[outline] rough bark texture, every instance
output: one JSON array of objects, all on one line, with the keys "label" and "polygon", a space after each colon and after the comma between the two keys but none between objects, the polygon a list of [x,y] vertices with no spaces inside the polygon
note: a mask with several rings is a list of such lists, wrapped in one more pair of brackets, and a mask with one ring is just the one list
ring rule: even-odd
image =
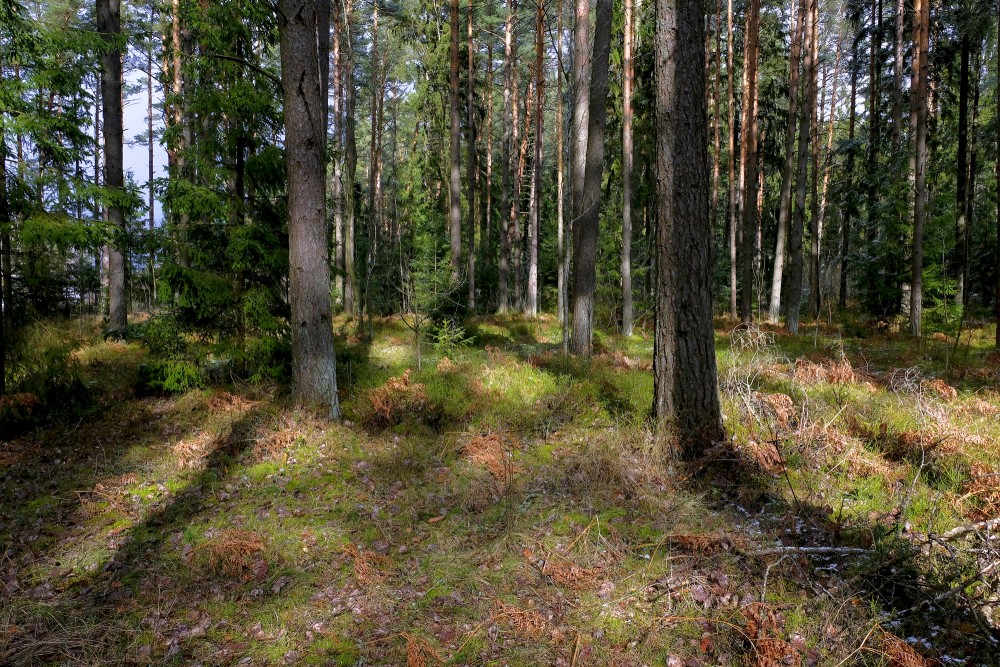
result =
[{"label": "rough bark texture", "polygon": [[[789,265],[788,290],[785,296],[786,308],[786,318],[785,327],[791,333],[797,333],[799,323],[804,265],[803,248],[803,235],[805,220],[805,209],[808,161],[810,145],[810,121],[815,106],[814,87],[808,86],[799,120],[797,168],[795,206],[789,238]],[[805,53],[803,67],[803,74],[808,82],[815,67],[815,55],[812,48],[815,25],[812,7],[816,0],[810,0],[806,12],[804,32]]]},{"label": "rough bark texture", "polygon": [[544,68],[543,33],[544,29],[544,15],[543,2],[539,0],[536,9],[535,75],[534,148],[532,167],[531,204],[529,223],[529,252],[526,307],[525,314],[530,317],[537,316],[539,305],[539,280],[538,271],[540,207],[542,163],[542,145],[544,84],[545,75]]},{"label": "rough bark texture", "polygon": [[[995,257],[995,264],[998,268],[996,277],[995,294],[996,336],[995,347],[1000,350],[1000,197],[998,197],[997,203],[995,227],[996,234]],[[1000,23],[998,21],[996,59],[997,71],[1000,71]],[[997,126],[996,144],[997,154],[1000,156],[1000,122]],[[995,164],[995,174],[997,182],[1000,183],[1000,157]],[[996,97],[996,107],[995,112],[1000,119],[1000,93]]]},{"label": "rough bark texture", "polygon": [[476,132],[474,112],[475,70],[473,23],[473,0],[469,0],[467,7],[467,143],[468,150],[467,185],[468,216],[467,221],[467,265],[466,270],[467,288],[467,302],[470,309],[475,309],[476,302],[475,273],[476,260],[475,247],[477,171]]},{"label": "rough bark texture", "polygon": [[581,216],[584,207],[585,176],[588,145],[590,90],[590,74],[592,67],[590,33],[590,0],[576,0],[575,12],[573,64],[573,112],[571,123],[572,158],[571,163],[572,212],[574,222]]},{"label": "rough bark texture", "polygon": [[557,164],[557,238],[558,250],[557,295],[558,318],[561,325],[563,342],[567,342],[568,309],[567,279],[569,266],[564,214],[564,155],[563,106],[563,64],[562,49],[563,41],[562,0],[557,1],[557,42],[556,46],[557,64],[556,81],[557,85],[556,124]]},{"label": "rough bark texture", "polygon": [[461,197],[460,152],[459,87],[459,49],[458,45],[459,19],[459,7],[458,0],[450,0],[450,75],[449,79],[450,101],[450,170],[449,193],[449,214],[452,276],[453,283],[458,280],[461,263]]},{"label": "rough bark texture", "polygon": [[768,317],[769,322],[776,323],[780,316],[782,286],[785,262],[785,253],[791,213],[793,172],[795,164],[795,133],[798,113],[799,77],[802,34],[804,23],[805,0],[792,0],[799,5],[797,11],[793,11],[793,24],[789,63],[789,100],[788,123],[785,144],[785,162],[779,199],[779,213]]},{"label": "rough bark texture", "polygon": [[353,49],[352,0],[344,0],[344,35],[345,61],[343,74],[344,100],[344,138],[345,142],[344,155],[344,270],[345,274],[344,295],[344,310],[353,315],[356,309],[354,296],[356,292],[355,257],[355,210],[354,187],[357,164],[357,150],[355,117],[356,97],[353,63]]},{"label": "rough bark texture", "polygon": [[730,286],[730,318],[737,319],[737,244],[738,191],[735,175],[735,143],[736,139],[733,64],[733,0],[728,0],[727,19],[727,79],[728,101],[728,169],[729,197],[729,217]]},{"label": "rough bark texture", "polygon": [[[291,309],[292,357],[294,396],[299,403],[326,408],[331,419],[340,419],[331,315],[329,256],[326,227],[324,179],[327,101],[324,97],[323,62],[328,58],[329,0],[282,0],[279,6],[281,73],[284,102],[286,163],[288,189],[289,243],[289,293]],[[325,13],[327,24],[322,24]]]},{"label": "rough bark texture", "polygon": [[841,220],[839,260],[840,260],[840,281],[838,299],[838,309],[846,309],[848,301],[848,258],[850,250],[850,243],[852,220],[857,212],[855,195],[853,191],[855,152],[856,104],[858,69],[856,60],[857,48],[855,43],[851,60],[851,85],[848,130],[848,143],[850,147],[847,156],[845,169],[846,173],[846,183],[845,192],[849,194]]},{"label": "rough bark texture", "polygon": [[674,457],[689,460],[697,457],[707,446],[724,438],[717,386],[717,374],[712,323],[710,224],[708,213],[707,125],[705,110],[704,50],[701,42],[704,26],[704,0],[662,0],[657,3],[656,60],[656,130],[657,208],[656,217],[657,279],[654,354],[654,417],[658,420]]},{"label": "rough bark texture", "polygon": [[[120,0],[97,0],[97,28],[104,42],[101,58],[101,79],[105,174],[105,186],[112,192],[120,192],[124,183],[123,160],[122,66],[122,54],[120,42]],[[125,290],[124,259],[121,249],[115,244],[108,245],[108,283],[109,327],[113,330],[123,329],[127,323],[127,307]],[[124,215],[119,203],[112,201],[107,208],[108,220],[115,228],[124,228]]]},{"label": "rough bark texture", "polygon": [[742,321],[749,321],[752,317],[754,243],[756,238],[758,192],[757,127],[759,24],[760,0],[750,0],[746,20],[744,66],[745,70],[741,126],[741,181],[743,190],[742,203],[742,243],[739,255],[740,273],[740,293],[738,315]]},{"label": "rough bark texture", "polygon": [[516,8],[515,0],[507,0],[507,16],[505,21],[504,42],[504,74],[502,160],[500,218],[500,243],[498,269],[498,310],[505,313],[509,308],[510,250],[510,192],[511,186],[513,145],[516,140],[514,136],[514,128],[516,124],[514,94],[514,60],[516,52],[514,45],[514,31]]},{"label": "rough bark texture", "polygon": [[[574,299],[573,325],[571,346],[574,354],[590,357],[592,349],[594,293],[596,285],[596,247],[602,190],[601,183],[603,171],[610,43],[612,0],[597,0],[593,52],[593,66],[591,72],[586,164],[581,214],[577,217],[573,227],[574,245],[573,255]],[[703,84],[700,104],[704,105]],[[704,201],[707,207],[707,190]],[[703,67],[698,76],[703,76]]]},{"label": "rough bark texture", "polygon": [[928,155],[927,150],[927,94],[928,78],[927,74],[929,37],[929,0],[914,0],[914,55],[913,69],[916,86],[912,100],[915,107],[915,152],[913,245],[911,271],[910,317],[910,333],[915,336],[920,336],[922,325],[923,238],[926,209],[926,182]]},{"label": "rough bark texture", "polygon": [[902,138],[903,106],[903,75],[904,65],[903,61],[904,43],[905,0],[897,0],[895,22],[895,43],[893,71],[894,79],[892,112],[893,116],[891,135],[892,146],[894,151],[899,151]]},{"label": "rough bark texture", "polygon": [[[633,116],[632,101],[634,80],[633,44],[635,31],[634,20],[634,0],[625,0],[624,13],[624,26],[623,67],[624,71],[623,94],[623,175],[623,216],[621,270],[622,290],[622,335],[630,336],[633,332],[633,308],[631,268],[632,224],[632,201],[633,139]],[[716,132],[715,175],[717,184],[718,164],[718,132]],[[713,188],[713,201],[717,201],[717,188]]]},{"label": "rough bark texture", "polygon": [[819,225],[819,205],[818,182],[820,146],[819,133],[819,118],[824,100],[817,101],[819,60],[818,37],[819,28],[818,17],[818,2],[813,2],[813,42],[811,47],[813,60],[813,68],[806,84],[810,87],[810,95],[812,110],[810,117],[810,130],[812,149],[812,167],[810,171],[810,187],[809,282],[808,314],[813,318],[818,318],[820,306],[820,255],[821,233]]}]

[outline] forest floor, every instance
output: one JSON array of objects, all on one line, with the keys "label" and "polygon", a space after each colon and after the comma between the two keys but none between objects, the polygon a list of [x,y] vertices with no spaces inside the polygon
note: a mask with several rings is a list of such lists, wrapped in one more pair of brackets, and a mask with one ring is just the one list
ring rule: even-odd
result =
[{"label": "forest floor", "polygon": [[893,334],[845,336],[843,325],[816,325],[796,337],[718,323],[720,382],[730,442],[716,447],[694,466],[670,469],[659,454],[646,419],[652,398],[651,336],[601,336],[591,363],[563,359],[553,318],[487,317],[465,323],[472,344],[444,350],[428,347],[417,370],[411,332],[397,319],[378,320],[370,343],[345,334],[338,338],[339,373],[346,420],[338,426],[291,407],[276,388],[232,385],[174,395],[143,395],[135,390],[144,352],[138,345],[102,341],[96,322],[78,320],[41,325],[76,347],[73,356],[98,399],[91,417],[53,421],[0,442],[0,665],[66,664],[251,665],[751,665],[888,665],[892,667],[1000,664],[995,602],[998,556],[988,520],[1000,516],[1000,358],[990,351],[992,329],[972,328],[957,345],[944,335],[915,341]]}]

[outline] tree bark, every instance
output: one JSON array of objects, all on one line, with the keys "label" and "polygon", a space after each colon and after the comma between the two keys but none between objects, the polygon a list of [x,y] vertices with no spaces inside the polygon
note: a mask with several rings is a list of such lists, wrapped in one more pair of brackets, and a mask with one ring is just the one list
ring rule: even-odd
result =
[{"label": "tree bark", "polygon": [[717,374],[712,323],[711,266],[707,149],[708,131],[705,110],[704,50],[701,42],[704,26],[704,0],[662,0],[657,3],[656,60],[656,130],[657,206],[656,221],[657,272],[653,416],[658,420],[671,457],[686,460],[695,459],[706,447],[725,438],[717,389]]},{"label": "tree bark", "polygon": [[[581,211],[573,226],[574,246],[573,254],[574,300],[572,350],[577,355],[589,357],[592,352],[594,294],[596,285],[596,248],[602,190],[601,185],[603,169],[610,43],[612,15],[612,0],[597,0],[593,52],[593,66],[591,71],[584,187],[581,200]],[[699,76],[703,76],[703,60],[699,59],[702,64]],[[704,105],[702,81],[702,100],[698,103]],[[707,191],[704,201],[707,207]],[[701,47],[699,35],[699,52]]]},{"label": "tree bark", "polygon": [[776,323],[780,315],[782,286],[785,262],[785,253],[791,212],[792,196],[792,180],[795,163],[795,132],[798,115],[799,75],[802,35],[804,24],[805,0],[793,0],[792,16],[793,23],[791,37],[789,65],[789,99],[788,122],[785,143],[785,159],[779,203],[779,214],[768,317],[769,323]]},{"label": "tree bark", "polygon": [[[818,92],[818,67],[819,59],[818,36],[819,31],[818,10],[818,2],[813,2],[813,42],[812,46],[813,68],[808,82],[812,102],[812,112],[810,116],[810,131],[812,148],[812,165],[810,183],[810,240],[809,289],[808,311],[811,317],[817,318],[820,310],[820,265],[821,231],[819,225],[819,194],[818,183],[820,148],[819,125],[824,100],[817,102]],[[824,67],[824,85],[826,71]],[[825,96],[825,84],[823,88]]]},{"label": "tree bark", "polygon": [[544,55],[543,45],[544,15],[543,0],[538,0],[536,6],[535,74],[534,149],[532,172],[531,206],[529,224],[529,254],[527,295],[525,313],[528,317],[534,317],[538,314],[539,302],[539,285],[538,268],[540,209],[542,162],[543,105],[545,76],[543,59]]},{"label": "tree bark", "polygon": [[727,79],[728,101],[728,172],[729,194],[729,241],[730,263],[730,317],[735,320],[738,316],[737,299],[737,234],[738,192],[735,171],[735,143],[736,137],[734,91],[733,68],[733,0],[728,0],[727,19]]},{"label": "tree bark", "polygon": [[905,0],[897,0],[895,22],[895,44],[893,72],[894,76],[891,141],[894,153],[898,152],[901,148],[903,115],[904,28],[905,20]]},{"label": "tree bark", "polygon": [[336,0],[331,16],[333,26],[332,35],[332,72],[331,76],[332,94],[332,107],[331,111],[332,123],[331,143],[333,152],[332,166],[333,170],[331,184],[331,202],[334,208],[333,215],[334,254],[334,287],[341,300],[340,306],[344,307],[345,291],[345,268],[343,186],[343,153],[344,149],[343,132],[343,51],[341,47],[343,23],[341,4],[341,0]]},{"label": "tree bark", "polygon": [[[120,0],[97,0],[97,28],[104,42],[101,58],[101,79],[105,168],[105,187],[116,196],[121,193],[124,185],[123,156],[122,69],[122,51],[119,42],[121,33],[120,14]],[[122,249],[119,245],[124,237],[124,214],[119,201],[113,200],[107,207],[108,218],[111,225],[122,232],[121,236],[108,245],[109,271],[108,289],[109,309],[109,328],[118,331],[127,325],[127,307],[125,290],[124,259]]]},{"label": "tree bark", "polygon": [[504,86],[503,131],[500,218],[500,243],[498,269],[498,310],[505,313],[510,307],[509,287],[510,277],[510,256],[511,252],[510,231],[512,208],[510,195],[512,174],[512,157],[517,139],[516,134],[517,117],[516,104],[516,88],[514,62],[516,51],[514,40],[514,30],[517,6],[515,0],[507,0],[507,13],[504,36]]},{"label": "tree bark", "polygon": [[[996,238],[996,244],[994,249],[995,265],[997,267],[995,287],[995,304],[996,326],[995,348],[1000,350],[1000,198],[998,196],[996,206],[996,220],[995,224]],[[997,123],[996,145],[998,158],[995,162],[995,174],[996,182],[1000,184],[1000,123]],[[997,33],[996,66],[1000,72],[1000,23],[998,23]],[[996,107],[995,111],[996,117],[1000,119],[1000,80],[998,80],[996,95]]]},{"label": "tree bark", "polygon": [[742,207],[742,243],[739,255],[741,284],[738,314],[740,319],[745,322],[752,319],[753,271],[754,244],[756,237],[758,184],[757,169],[757,117],[759,32],[760,0],[750,0],[746,20],[745,36],[744,82],[741,127],[741,180],[743,193],[741,197]]},{"label": "tree bark", "polygon": [[817,0],[810,0],[805,15],[804,38],[805,53],[803,67],[803,74],[806,78],[806,92],[799,119],[796,187],[795,206],[789,238],[789,272],[788,291],[786,297],[786,318],[785,327],[792,335],[797,333],[799,323],[804,265],[803,248],[803,236],[805,220],[805,208],[808,160],[810,147],[810,123],[815,105],[815,87],[807,85],[815,68],[815,55],[813,51],[815,25],[813,7]]},{"label": "tree bark", "polygon": [[557,233],[558,255],[557,280],[557,307],[565,354],[568,340],[568,296],[567,292],[569,267],[564,214],[564,144],[563,113],[563,29],[562,0],[557,0],[557,36],[556,53],[557,61],[556,82],[557,88],[556,99],[557,189]]},{"label": "tree bark", "polygon": [[298,403],[324,407],[332,420],[340,420],[331,314],[329,259],[325,209],[325,154],[327,102],[322,93],[326,86],[322,76],[329,49],[329,0],[281,0],[279,6],[281,73],[284,102],[286,165],[288,189],[289,263],[289,295],[291,308],[292,360],[294,395]]},{"label": "tree bark", "polygon": [[961,39],[960,54],[959,109],[956,176],[956,230],[955,273],[957,281],[956,302],[960,307],[964,307],[968,270],[969,245],[967,211],[969,163],[968,151],[969,137],[969,90],[971,41],[968,34],[963,34]]},{"label": "tree bark", "polygon": [[[632,218],[633,123],[633,114],[632,103],[634,80],[634,65],[633,56],[635,25],[634,0],[625,0],[624,9],[624,30],[623,63],[624,74],[623,89],[623,176],[623,221],[621,267],[622,295],[622,335],[631,336],[633,332],[633,302],[631,270]],[[718,132],[716,132],[715,175],[713,194],[713,202],[717,202],[718,160]]]},{"label": "tree bark", "polygon": [[344,108],[344,183],[343,187],[345,216],[344,225],[344,310],[353,316],[356,312],[355,235],[355,182],[357,163],[356,123],[355,119],[356,97],[353,58],[352,0],[343,0],[345,61],[343,70]]},{"label": "tree bark", "polygon": [[460,165],[460,139],[461,133],[459,115],[459,7],[458,0],[450,0],[450,161],[449,208],[452,281],[457,283],[461,266],[461,188]]},{"label": "tree bark", "polygon": [[916,86],[911,99],[915,107],[915,142],[914,215],[910,305],[910,333],[914,336],[920,336],[922,327],[923,236],[926,213],[926,177],[928,157],[927,150],[927,106],[929,27],[929,0],[915,0],[914,9],[914,56],[913,69]]},{"label": "tree bark", "polygon": [[572,206],[573,226],[583,213],[584,205],[586,162],[588,155],[589,108],[591,95],[589,89],[591,72],[593,65],[591,58],[590,21],[590,0],[576,0],[574,31],[573,74],[573,113],[571,121],[572,158],[571,167]]},{"label": "tree bark", "polygon": [[467,222],[467,302],[470,310],[474,310],[476,304],[475,271],[476,259],[475,250],[476,204],[477,175],[476,132],[474,112],[475,77],[475,66],[473,32],[473,0],[468,0],[467,11],[467,142],[468,151],[467,182],[468,217]]},{"label": "tree bark", "polygon": [[846,309],[848,301],[848,257],[850,250],[850,240],[853,216],[857,214],[856,196],[853,190],[855,153],[856,104],[858,70],[857,57],[857,39],[852,50],[851,67],[851,86],[848,131],[848,140],[849,148],[845,165],[847,202],[841,220],[839,260],[840,266],[838,305],[839,310]]},{"label": "tree bark", "polygon": [[[155,281],[155,254],[152,248],[152,236],[155,230],[155,210],[154,179],[155,175],[154,154],[153,93],[153,39],[150,35],[147,50],[147,132],[148,167],[147,193],[148,197],[148,227],[150,234],[149,273],[150,281],[150,308],[155,301],[156,288]],[[155,9],[151,3],[150,10],[150,26],[151,36],[155,18]]]}]

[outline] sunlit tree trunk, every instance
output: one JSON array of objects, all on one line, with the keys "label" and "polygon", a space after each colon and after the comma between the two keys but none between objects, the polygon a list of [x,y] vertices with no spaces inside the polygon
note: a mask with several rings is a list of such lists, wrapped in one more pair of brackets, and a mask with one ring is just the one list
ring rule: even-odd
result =
[{"label": "sunlit tree trunk", "polygon": [[449,207],[452,282],[458,281],[461,264],[461,187],[460,164],[460,138],[461,134],[459,112],[459,7],[458,0],[450,0],[450,76],[449,80],[450,100],[450,160]]},{"label": "sunlit tree trunk", "polygon": [[929,25],[929,0],[914,0],[914,55],[913,64],[914,94],[911,99],[915,107],[915,150],[913,247],[912,252],[910,308],[910,333],[915,336],[920,336],[922,326],[923,264],[923,237],[926,212],[926,176],[928,159],[927,146],[927,108]]},{"label": "sunlit tree trunk", "polygon": [[850,241],[853,217],[857,214],[856,195],[853,190],[855,154],[856,149],[854,145],[855,137],[857,97],[858,64],[857,59],[857,47],[852,48],[851,69],[851,86],[848,128],[848,150],[845,169],[846,173],[846,183],[847,203],[841,217],[840,246],[839,254],[840,266],[840,283],[838,299],[838,306],[841,310],[846,309],[848,301],[848,258],[850,251]]},{"label": "sunlit tree trunk", "polygon": [[[603,167],[609,66],[610,36],[612,17],[612,0],[597,0],[588,114],[587,148],[583,196],[581,200],[581,212],[573,226],[574,246],[573,252],[574,304],[572,338],[572,351],[579,356],[589,357],[592,351],[594,297],[596,285],[596,247],[602,190],[601,186]],[[703,59],[702,66],[699,76],[703,75]],[[707,191],[704,201],[707,207]]]},{"label": "sunlit tree trunk", "polygon": [[331,16],[333,26],[332,35],[332,69],[331,73],[332,103],[331,113],[332,121],[331,143],[333,152],[330,199],[333,206],[334,264],[334,281],[335,291],[340,297],[340,306],[344,305],[344,293],[345,289],[343,195],[343,84],[343,52],[341,48],[342,30],[343,22],[342,17],[341,0],[336,0]]},{"label": "sunlit tree trunk", "polygon": [[964,306],[968,271],[969,248],[967,210],[969,165],[968,145],[969,141],[969,90],[971,41],[967,33],[961,37],[960,56],[959,107],[956,177],[956,227],[955,274],[957,282],[956,303],[960,306]]},{"label": "sunlit tree trunk", "polygon": [[707,154],[708,133],[705,104],[704,51],[701,39],[704,27],[704,0],[660,0],[657,4],[657,28],[655,38],[656,97],[657,277],[654,353],[654,391],[653,414],[658,421],[670,457],[687,460],[696,458],[713,443],[725,439],[717,387],[717,374],[712,323],[711,268],[711,223],[708,217],[709,193]]},{"label": "sunlit tree trunk", "polygon": [[903,91],[905,0],[897,0],[895,20],[895,33],[893,71],[893,96],[891,140],[893,151],[899,151],[901,147],[903,115]]},{"label": "sunlit tree trunk", "polygon": [[[148,199],[148,227],[150,234],[149,272],[150,282],[150,307],[154,303],[156,291],[155,278],[155,255],[152,249],[152,236],[155,230],[155,210],[154,179],[155,175],[154,156],[154,147],[155,143],[153,117],[153,81],[154,77],[153,62],[153,39],[151,34],[147,48],[147,135],[148,169],[147,189]],[[155,8],[151,3],[150,10],[150,28],[151,32],[155,19]]]},{"label": "sunlit tree trunk", "polygon": [[746,19],[745,40],[744,83],[741,125],[741,183],[742,241],[739,255],[740,273],[740,294],[738,315],[743,322],[752,319],[753,275],[753,249],[756,237],[758,184],[757,169],[757,126],[759,23],[760,0],[750,0]]},{"label": "sunlit tree trunk", "polygon": [[291,309],[292,365],[294,394],[299,403],[327,408],[330,419],[340,420],[332,329],[328,247],[325,208],[325,152],[327,105],[323,72],[328,58],[329,39],[329,0],[281,0],[279,7],[281,74],[284,97],[285,142],[288,191],[289,265],[289,294]]},{"label": "sunlit tree trunk", "polygon": [[344,0],[342,7],[344,12],[344,48],[345,60],[342,74],[343,78],[344,110],[344,165],[343,186],[345,219],[344,224],[344,310],[353,316],[356,312],[355,235],[355,201],[354,190],[357,162],[356,121],[355,117],[356,97],[353,57],[353,49],[352,0]]},{"label": "sunlit tree trunk", "polygon": [[785,161],[779,198],[779,214],[768,317],[769,322],[776,323],[780,315],[782,288],[788,231],[791,214],[793,173],[795,164],[795,132],[798,114],[800,54],[804,24],[805,0],[793,0],[791,14],[793,23],[792,27],[789,64],[789,98],[788,121],[785,143]]},{"label": "sunlit tree trunk", "polygon": [[[624,9],[624,28],[623,65],[624,72],[623,91],[623,176],[623,217],[621,273],[623,300],[622,311],[622,332],[626,337],[633,334],[633,309],[631,267],[632,223],[633,119],[632,101],[634,81],[634,67],[633,56],[635,27],[634,0],[625,0]],[[715,161],[715,184],[713,201],[717,201],[718,151],[716,146]]]},{"label": "sunlit tree trunk", "polygon": [[571,176],[573,227],[583,212],[589,123],[590,85],[590,73],[592,68],[590,32],[590,0],[576,0],[575,11],[572,84],[573,100],[573,114],[571,120],[571,147],[572,153]]},{"label": "sunlit tree trunk", "polygon": [[803,69],[806,90],[799,119],[796,187],[795,204],[789,238],[789,273],[788,290],[785,297],[786,307],[786,329],[793,334],[797,333],[800,314],[804,265],[803,246],[808,161],[810,146],[810,125],[815,106],[815,87],[808,84],[816,66],[815,55],[813,50],[815,25],[813,6],[817,0],[809,0],[809,5],[806,10],[803,43],[805,50]]},{"label": "sunlit tree trunk", "polygon": [[557,307],[565,353],[565,344],[568,340],[568,297],[567,292],[568,278],[568,254],[564,215],[564,170],[563,89],[563,9],[562,0],[557,0],[557,36],[556,51],[557,59],[556,82],[557,87],[556,100],[557,188],[557,233],[558,255],[557,286]]},{"label": "sunlit tree trunk", "polygon": [[527,296],[525,314],[531,318],[538,314],[539,289],[538,267],[540,207],[542,163],[542,143],[544,84],[545,75],[543,62],[544,52],[543,48],[544,12],[542,0],[538,0],[536,7],[535,75],[534,152],[532,168],[531,203],[529,226],[529,251]]},{"label": "sunlit tree trunk", "polygon": [[516,50],[514,42],[514,29],[516,17],[516,4],[514,0],[507,0],[507,12],[504,35],[504,92],[501,201],[500,208],[500,242],[498,272],[498,310],[505,313],[510,307],[509,289],[511,249],[510,236],[513,209],[517,204],[511,202],[512,160],[517,139],[516,132],[517,122],[515,64]]},{"label": "sunlit tree trunk", "polygon": [[728,172],[729,194],[729,226],[730,282],[730,317],[735,320],[738,316],[737,299],[737,251],[738,189],[735,168],[735,144],[736,136],[733,67],[733,0],[728,0],[727,19],[727,79],[728,101]]},{"label": "sunlit tree trunk", "polygon": [[[813,42],[812,46],[813,66],[809,80],[812,111],[810,118],[810,128],[812,151],[812,168],[810,174],[810,221],[809,286],[808,312],[812,318],[818,317],[820,306],[820,267],[821,231],[819,227],[819,193],[818,182],[820,154],[819,119],[825,100],[817,101],[819,88],[818,83],[819,56],[818,41],[819,25],[818,2],[813,2]],[[825,67],[823,91],[825,95]]]}]

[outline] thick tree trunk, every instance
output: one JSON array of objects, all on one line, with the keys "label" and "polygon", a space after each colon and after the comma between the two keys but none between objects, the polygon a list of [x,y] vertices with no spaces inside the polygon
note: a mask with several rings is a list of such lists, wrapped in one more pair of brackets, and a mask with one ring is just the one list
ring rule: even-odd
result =
[{"label": "thick tree trunk", "polygon": [[910,316],[910,333],[914,336],[920,336],[922,327],[923,236],[926,213],[926,177],[928,157],[927,150],[927,107],[929,24],[929,0],[915,0],[914,9],[914,56],[913,69],[916,86],[912,98],[916,120],[915,135],[914,218],[911,275]]},{"label": "thick tree trunk", "polygon": [[[625,0],[624,11],[624,35],[623,58],[624,79],[623,84],[623,176],[623,217],[621,273],[623,301],[622,310],[622,334],[629,337],[633,332],[633,309],[631,267],[632,223],[632,180],[633,158],[633,115],[632,102],[634,79],[633,45],[635,29],[634,0]],[[718,132],[716,132],[715,175],[715,187],[713,191],[713,202],[717,202],[718,158]]]},{"label": "thick tree trunk", "polygon": [[324,61],[328,59],[329,33],[329,0],[281,0],[279,10],[281,73],[284,102],[286,161],[288,192],[289,260],[289,294],[291,309],[292,361],[294,396],[299,403],[326,408],[331,419],[340,420],[331,316],[329,261],[325,208],[325,155],[327,101],[322,94],[327,84],[323,81]]},{"label": "thick tree trunk", "polygon": [[461,134],[459,114],[459,7],[458,0],[450,0],[450,76],[449,80],[450,100],[450,170],[449,193],[449,210],[452,282],[458,282],[461,265],[461,187],[460,164],[460,138]]},{"label": "thick tree trunk", "polygon": [[538,314],[539,302],[539,285],[538,268],[540,209],[542,162],[543,105],[545,76],[543,60],[544,54],[543,46],[544,12],[542,0],[538,0],[536,7],[535,82],[534,139],[534,153],[532,166],[531,205],[529,224],[529,251],[527,296],[525,314],[530,317],[534,317]]},{"label": "thick tree trunk", "polygon": [[[573,254],[574,300],[572,350],[577,355],[589,357],[592,351],[593,317],[594,297],[596,285],[596,249],[602,190],[601,185],[603,170],[610,44],[610,36],[612,17],[612,0],[597,0],[588,115],[587,148],[583,197],[581,201],[581,211],[573,226],[574,246]],[[699,104],[704,104],[703,93]],[[704,201],[707,207],[707,190]],[[703,67],[698,76],[703,75]],[[701,50],[700,35],[698,41]]]},{"label": "thick tree trunk", "polygon": [[745,36],[744,83],[741,125],[741,180],[743,193],[741,197],[742,221],[742,241],[739,255],[740,271],[740,294],[738,314],[741,321],[749,321],[752,317],[754,243],[756,238],[758,185],[757,134],[758,65],[760,0],[750,0],[746,20]]},{"label": "thick tree trunk", "polygon": [[469,310],[475,310],[475,271],[476,255],[475,230],[477,218],[476,209],[477,172],[478,163],[476,149],[476,131],[474,114],[475,84],[475,66],[473,32],[473,0],[468,0],[467,11],[467,143],[468,150],[467,185],[468,216],[467,221],[467,300]]},{"label": "thick tree trunk", "polygon": [[557,62],[556,81],[557,87],[556,100],[557,188],[557,233],[558,255],[557,280],[557,307],[565,353],[565,344],[568,340],[568,296],[567,291],[569,266],[564,214],[564,165],[563,94],[563,31],[562,0],[557,0],[557,41],[556,48]]},{"label": "thick tree trunk", "polygon": [[590,33],[590,0],[576,0],[574,29],[573,76],[573,113],[571,121],[572,160],[571,165],[572,213],[574,228],[583,211],[584,205],[586,161],[588,156],[588,144],[590,92],[589,88],[591,73],[593,68]]},{"label": "thick tree trunk", "polygon": [[806,0],[793,0],[791,41],[789,64],[789,99],[788,122],[785,143],[785,158],[779,202],[779,214],[768,317],[769,322],[776,323],[780,315],[782,287],[785,262],[785,254],[791,212],[792,194],[792,180],[795,163],[795,131],[798,118],[799,77],[800,59]]},{"label": "thick tree trunk", "polygon": [[968,270],[969,245],[967,211],[969,163],[968,151],[969,125],[969,90],[971,41],[966,33],[961,37],[960,58],[959,109],[956,178],[956,230],[955,273],[957,281],[956,304],[964,307]]},{"label": "thick tree trunk", "polygon": [[332,35],[332,71],[331,75],[332,95],[332,106],[331,113],[332,121],[331,144],[333,152],[330,199],[333,206],[334,266],[334,288],[340,299],[340,305],[344,307],[344,292],[345,288],[344,271],[344,254],[343,179],[343,52],[341,45],[343,23],[341,4],[340,0],[335,0],[331,18],[333,26]]},{"label": "thick tree trunk", "polygon": [[[995,225],[996,241],[994,252],[996,270],[995,297],[996,330],[995,343],[996,349],[1000,349],[1000,198],[998,196],[996,206],[996,221]],[[995,161],[995,174],[996,182],[1000,184],[1000,123],[997,123],[996,146],[997,159]],[[1000,22],[998,22],[997,35],[996,63],[997,71],[1000,71]],[[997,88],[995,92],[996,102],[995,115],[1000,119],[1000,80],[998,80]]]},{"label": "thick tree trunk", "polygon": [[[105,43],[101,58],[101,78],[105,172],[105,186],[112,192],[120,192],[124,184],[123,157],[122,70],[122,54],[118,41],[121,33],[120,14],[120,0],[97,0],[97,28]],[[124,272],[125,266],[122,249],[118,245],[121,241],[117,240],[106,248],[109,260],[108,272],[109,327],[113,330],[121,330],[127,325],[127,309]],[[124,230],[124,213],[119,202],[113,202],[107,207],[109,222],[118,229]]]},{"label": "thick tree trunk", "polygon": [[516,15],[516,4],[514,0],[507,0],[507,13],[504,36],[504,91],[501,192],[500,215],[500,243],[498,269],[498,310],[505,313],[510,307],[509,291],[511,246],[510,241],[511,209],[510,196],[512,173],[512,158],[516,141],[517,114],[516,109],[516,89],[514,63],[516,52],[514,41],[514,30]]},{"label": "thick tree trunk", "polygon": [[[529,76],[524,98],[524,121],[523,128],[515,128],[515,137],[520,137],[514,187],[514,201],[511,208],[510,241],[512,251],[513,291],[512,306],[516,309],[524,308],[524,288],[523,256],[524,244],[521,223],[525,173],[528,165],[529,141],[531,134],[533,109],[532,98],[534,79]],[[517,97],[515,96],[515,112],[517,108]],[[518,84],[515,70],[515,86]]]},{"label": "thick tree trunk", "polygon": [[657,273],[653,413],[667,439],[671,456],[688,461],[700,455],[708,446],[725,438],[717,389],[717,374],[712,321],[710,222],[708,217],[707,134],[704,88],[704,51],[700,40],[704,27],[704,0],[662,0],[657,3],[657,30],[655,35],[657,172]]},{"label": "thick tree trunk", "polygon": [[808,85],[816,66],[813,48],[815,27],[813,7],[817,0],[808,0],[809,4],[805,15],[804,38],[805,53],[803,67],[806,91],[799,119],[796,187],[795,206],[789,238],[789,271],[788,290],[785,297],[786,305],[786,329],[793,334],[797,334],[800,314],[804,264],[803,247],[808,160],[810,147],[810,124],[815,106],[815,87]]}]

